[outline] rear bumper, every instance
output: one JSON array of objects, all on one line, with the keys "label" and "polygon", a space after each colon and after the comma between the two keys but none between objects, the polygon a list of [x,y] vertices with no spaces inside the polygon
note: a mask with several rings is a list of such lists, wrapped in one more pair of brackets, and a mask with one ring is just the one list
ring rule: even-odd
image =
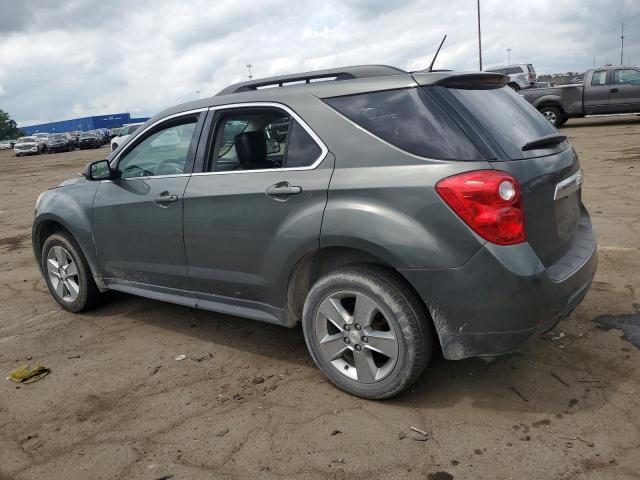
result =
[{"label": "rear bumper", "polygon": [[595,238],[588,215],[584,212],[569,250],[557,263],[546,269],[528,243],[505,247],[487,243],[464,265],[458,268],[438,270],[403,270],[402,272],[420,294],[429,309],[437,331],[445,358],[458,359],[476,356],[502,355],[520,350],[536,338],[550,330],[580,304],[588,291],[597,267],[597,254]]}]

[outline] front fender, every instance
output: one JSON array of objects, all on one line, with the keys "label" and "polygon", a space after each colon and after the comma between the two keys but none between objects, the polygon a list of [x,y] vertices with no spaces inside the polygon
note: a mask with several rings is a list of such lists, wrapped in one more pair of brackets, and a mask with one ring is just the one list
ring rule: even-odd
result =
[{"label": "front fender", "polygon": [[52,189],[44,193],[37,205],[32,230],[32,243],[36,259],[40,258],[38,239],[40,229],[51,222],[59,224],[70,233],[78,244],[88,262],[96,283],[100,289],[106,288],[97,272],[99,272],[95,247],[92,232],[92,211],[93,201],[99,182],[80,181],[73,184]]}]

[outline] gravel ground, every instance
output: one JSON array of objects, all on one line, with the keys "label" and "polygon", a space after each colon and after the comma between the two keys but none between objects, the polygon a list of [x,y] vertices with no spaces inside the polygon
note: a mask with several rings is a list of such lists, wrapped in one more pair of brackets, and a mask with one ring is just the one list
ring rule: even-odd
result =
[{"label": "gravel ground", "polygon": [[[630,118],[571,120],[563,130],[579,153],[585,174],[584,200],[592,214],[599,241],[599,269],[590,293],[573,314],[525,352],[488,363],[477,359],[451,362],[436,358],[412,390],[390,401],[374,402],[351,397],[330,385],[311,362],[300,331],[114,293],[101,307],[76,316],[60,309],[50,297],[35,265],[29,238],[33,208],[38,193],[79,172],[87,161],[106,156],[108,149],[16,158],[9,152],[0,152],[0,465],[0,479],[161,479],[291,478],[524,479],[623,479],[640,477],[640,352],[637,346],[640,334],[640,119]],[[34,384],[18,386],[4,379],[13,368],[28,361],[51,367],[52,374]],[[409,429],[413,426],[428,433],[427,438]]]}]

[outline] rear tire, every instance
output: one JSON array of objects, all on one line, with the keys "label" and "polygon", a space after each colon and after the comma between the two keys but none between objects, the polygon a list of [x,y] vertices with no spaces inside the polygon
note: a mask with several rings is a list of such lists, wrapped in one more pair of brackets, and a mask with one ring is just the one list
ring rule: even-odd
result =
[{"label": "rear tire", "polygon": [[557,128],[558,128],[566,121],[563,112],[559,109],[555,107],[551,106],[546,106],[539,109],[540,113],[552,124]]},{"label": "rear tire", "polygon": [[41,267],[49,291],[58,304],[67,310],[76,313],[89,309],[96,304],[100,295],[87,261],[80,249],[72,238],[64,233],[55,233],[46,239],[42,248]]},{"label": "rear tire", "polygon": [[419,298],[394,272],[376,266],[365,265],[345,268],[329,273],[319,279],[312,287],[305,302],[302,321],[305,340],[313,360],[332,383],[349,393],[360,397],[372,399],[384,399],[398,394],[413,384],[429,363],[433,348],[433,334],[426,310]]},{"label": "rear tire", "polygon": [[514,90],[516,92],[520,90],[520,88],[518,84],[513,83],[509,83],[508,86]]}]

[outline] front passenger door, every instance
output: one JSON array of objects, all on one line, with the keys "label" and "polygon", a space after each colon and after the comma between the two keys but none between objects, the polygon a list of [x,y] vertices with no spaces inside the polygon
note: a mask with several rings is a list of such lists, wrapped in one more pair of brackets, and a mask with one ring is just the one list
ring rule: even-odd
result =
[{"label": "front passenger door", "polygon": [[[200,117],[207,113],[199,112],[173,118],[147,130],[126,147],[112,163],[120,173],[120,179],[102,181],[96,193],[93,209],[93,231],[98,260],[102,276],[110,287],[123,290],[135,288],[179,296],[184,295],[187,287],[187,267],[183,239],[183,195],[190,176],[201,122]],[[180,302],[179,297],[172,300]]]},{"label": "front passenger door", "polygon": [[610,95],[609,100],[611,113],[635,113],[640,112],[640,69],[626,68],[624,69],[615,69],[613,72],[613,78],[611,84]]}]

